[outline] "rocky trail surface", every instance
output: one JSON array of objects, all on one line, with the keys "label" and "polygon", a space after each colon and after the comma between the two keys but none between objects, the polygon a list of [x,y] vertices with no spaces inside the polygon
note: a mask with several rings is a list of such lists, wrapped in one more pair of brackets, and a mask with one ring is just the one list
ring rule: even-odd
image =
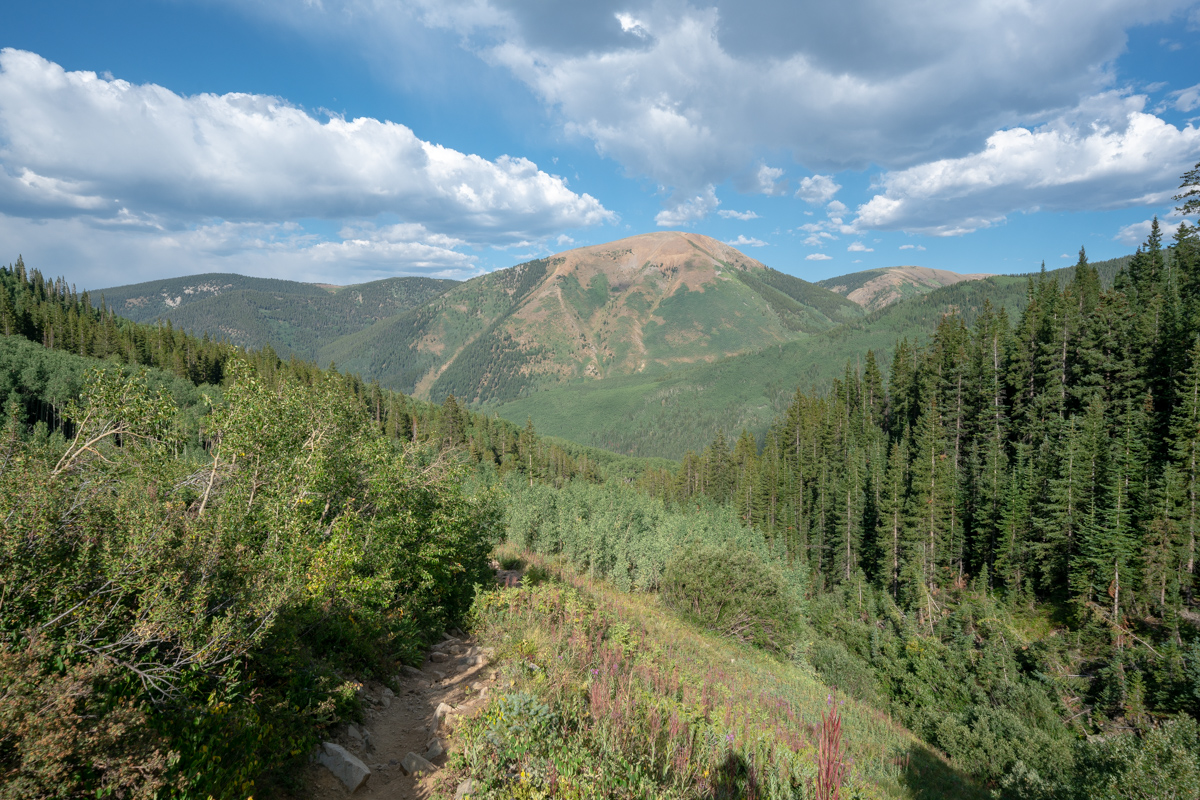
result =
[{"label": "rocky trail surface", "polygon": [[[443,772],[457,719],[472,714],[484,705],[498,677],[488,648],[480,648],[470,637],[449,634],[430,650],[421,669],[405,666],[394,679],[398,692],[380,683],[365,683],[359,691],[365,708],[363,724],[340,727],[337,735],[320,746],[304,777],[305,789],[299,796],[305,800],[332,800],[354,796],[355,800],[413,800],[433,797],[436,793],[463,796],[468,788],[457,784]],[[520,581],[520,571],[497,570],[497,581],[502,585],[514,585]]]}]

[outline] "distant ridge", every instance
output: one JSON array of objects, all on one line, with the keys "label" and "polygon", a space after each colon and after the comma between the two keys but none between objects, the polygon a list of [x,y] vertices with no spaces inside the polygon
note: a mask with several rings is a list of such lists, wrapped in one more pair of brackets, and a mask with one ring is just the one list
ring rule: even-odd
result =
[{"label": "distant ridge", "polygon": [[142,323],[162,319],[191,332],[226,339],[237,345],[256,348],[269,345],[285,357],[294,355],[315,361],[321,348],[380,320],[422,305],[456,285],[458,281],[415,277],[400,277],[347,286],[321,285],[224,273],[210,273],[103,289],[97,292],[116,313]]},{"label": "distant ridge", "polygon": [[904,265],[863,271],[818,281],[817,285],[844,296],[868,311],[876,311],[909,297],[925,294],[936,289],[965,281],[979,280],[993,275],[985,273],[961,274],[950,271],[918,266]]},{"label": "distant ridge", "polygon": [[379,322],[322,350],[320,359],[378,379],[385,385],[437,401],[450,393],[469,402],[506,401],[547,382],[592,381],[633,374],[652,374],[688,364],[705,363],[801,338],[862,317],[863,311],[850,301],[809,282],[781,273],[710,237],[692,233],[662,231],[567,251],[472,279],[417,310]]}]

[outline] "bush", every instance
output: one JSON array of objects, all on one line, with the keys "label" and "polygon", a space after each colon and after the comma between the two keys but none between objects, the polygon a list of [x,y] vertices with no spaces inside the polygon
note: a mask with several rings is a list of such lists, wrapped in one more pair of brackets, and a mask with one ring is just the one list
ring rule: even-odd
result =
[{"label": "bush", "polygon": [[825,639],[819,639],[811,644],[808,650],[808,659],[823,681],[843,691],[854,698],[876,705],[881,705],[874,669],[867,663],[850,653],[841,643]]},{"label": "bush", "polygon": [[667,605],[715,632],[768,650],[781,650],[792,644],[797,634],[800,620],[797,599],[778,570],[770,566],[752,551],[728,547],[692,546],[679,553],[667,565],[661,587],[661,595]]}]

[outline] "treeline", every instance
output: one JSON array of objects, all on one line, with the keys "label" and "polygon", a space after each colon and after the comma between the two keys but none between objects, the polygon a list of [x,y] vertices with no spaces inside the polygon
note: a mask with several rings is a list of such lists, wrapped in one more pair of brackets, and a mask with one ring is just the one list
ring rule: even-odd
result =
[{"label": "treeline", "polygon": [[1010,797],[1131,796],[1130,781],[1188,793],[1200,787],[1200,747],[1195,719],[1200,713],[1200,616],[1195,609],[1197,530],[1200,526],[1200,236],[1184,223],[1166,250],[1156,221],[1145,244],[1106,290],[1083,250],[1069,282],[1043,274],[1028,281],[1026,306],[1017,319],[984,306],[969,327],[960,316],[946,316],[926,346],[896,345],[886,382],[873,353],[824,393],[799,393],[760,443],[746,432],[732,442],[721,435],[701,453],[688,453],[678,470],[647,470],[641,487],[680,506],[702,496],[723,503],[810,576],[809,619],[816,633],[805,657],[825,679],[866,700],[882,704],[969,773]]},{"label": "treeline", "polygon": [[[293,380],[309,386],[333,377],[340,383],[341,391],[363,409],[379,432],[397,440],[454,449],[475,463],[503,473],[513,470],[557,485],[576,477],[598,482],[614,464],[602,453],[565,442],[543,440],[529,424],[523,428],[505,420],[471,411],[449,394],[441,405],[422,402],[351,374],[331,373],[297,357],[283,361],[269,345],[255,351],[205,336],[197,337],[166,323],[139,324],[120,317],[102,302],[94,306],[89,292],[78,292],[63,279],[48,280],[36,269],[28,269],[20,256],[15,265],[0,268],[0,330],[5,336],[34,342],[45,348],[31,350],[9,342],[0,348],[0,403],[16,402],[28,423],[45,422],[51,430],[62,424],[65,402],[77,397],[93,358],[135,369],[144,368],[163,373],[156,381],[161,384],[171,376],[195,386],[206,387],[219,398],[231,362],[246,362],[270,385]],[[518,289],[532,283],[546,266],[538,261],[521,273]],[[178,402],[190,407],[195,401],[184,400],[177,388],[170,390]]]},{"label": "treeline", "polygon": [[642,480],[652,492],[679,501],[699,493],[733,505],[743,518],[785,542],[794,558],[804,560],[822,585],[850,582],[861,573],[922,614],[937,615],[938,594],[973,580],[1012,596],[1071,602],[1077,614],[1096,606],[1117,626],[1128,615],[1172,616],[1186,610],[1194,594],[1200,503],[1200,255],[1196,229],[1182,224],[1167,258],[1156,222],[1150,237],[1107,291],[1081,251],[1073,279],[1064,287],[1045,277],[1029,280],[1027,307],[1013,325],[1004,311],[985,308],[969,329],[958,316],[945,317],[927,347],[896,346],[886,387],[872,352],[860,371],[850,368],[827,395],[799,393],[760,445],[746,433],[731,445],[722,435],[700,454],[688,453],[678,473],[648,472]]}]

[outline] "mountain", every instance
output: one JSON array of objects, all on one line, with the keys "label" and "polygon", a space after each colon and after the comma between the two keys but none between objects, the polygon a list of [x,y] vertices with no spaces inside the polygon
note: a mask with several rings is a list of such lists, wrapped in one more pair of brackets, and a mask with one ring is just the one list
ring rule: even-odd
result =
[{"label": "mountain", "polygon": [[322,348],[319,358],[419,397],[437,399],[451,393],[470,402],[511,400],[539,385],[576,381],[593,382],[634,374],[654,375],[689,364],[706,363],[803,338],[863,317],[859,306],[821,287],[777,271],[708,236],[677,232],[654,232],[606,244],[576,249],[481,276],[454,288],[422,307],[380,322]]},{"label": "mountain", "polygon": [[322,346],[386,318],[423,304],[456,285],[458,281],[411,277],[392,278],[343,287],[248,277],[233,274],[212,273],[104,289],[97,293],[119,314],[142,323],[162,319],[187,330],[227,339],[235,344],[255,348],[269,345],[282,355],[315,360]]},{"label": "mountain", "polygon": [[[635,374],[597,382],[573,382],[551,385],[505,403],[490,406],[499,416],[521,425],[530,418],[539,432],[628,455],[652,455],[678,459],[689,449],[698,451],[710,443],[719,429],[733,436],[745,428],[761,439],[774,418],[789,405],[797,390],[826,386],[844,374],[847,362],[861,362],[868,350],[873,350],[883,374],[889,373],[895,345],[904,338],[914,345],[930,336],[945,314],[959,313],[970,326],[987,303],[1015,318],[1027,303],[1030,279],[1038,280],[1034,275],[998,276],[957,283],[912,296],[840,326],[804,338],[708,363],[687,365],[656,375]],[[1106,287],[1128,262],[1128,256],[1092,264]],[[1063,286],[1073,278],[1073,266],[1046,273]]]},{"label": "mountain", "polygon": [[924,294],[939,288],[965,281],[978,280],[992,276],[985,273],[961,274],[949,271],[917,266],[898,266],[863,271],[818,281],[817,285],[844,296],[869,311],[876,311],[908,297]]}]

